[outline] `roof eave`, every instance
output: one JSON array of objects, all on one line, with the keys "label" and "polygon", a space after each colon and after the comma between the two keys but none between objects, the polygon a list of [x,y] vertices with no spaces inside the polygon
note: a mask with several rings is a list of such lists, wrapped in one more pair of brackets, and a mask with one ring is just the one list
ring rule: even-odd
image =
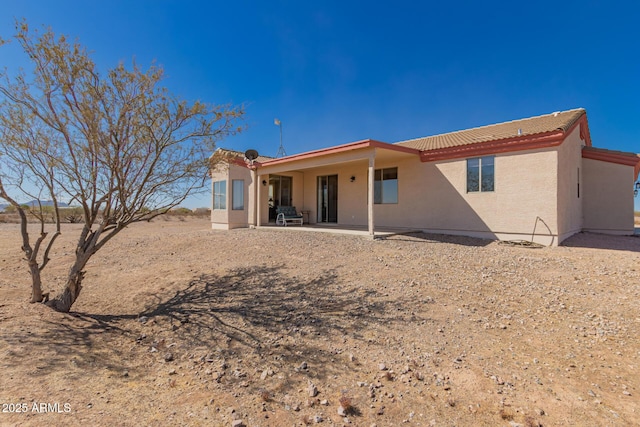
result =
[{"label": "roof eave", "polygon": [[435,150],[422,151],[420,157],[422,162],[453,159],[467,157],[475,157],[493,154],[534,149],[546,148],[559,145],[565,140],[565,133],[561,131],[555,131],[542,134],[521,136],[499,140],[494,140],[478,143],[452,147]]},{"label": "roof eave", "polygon": [[259,164],[261,166],[269,166],[298,161],[333,154],[337,154],[360,149],[369,148],[379,148],[393,151],[402,152],[410,154],[419,155],[420,151],[416,149],[399,146],[379,141],[368,139],[359,141],[322,149],[307,152],[284,157],[265,161]]},{"label": "roof eave", "polygon": [[628,166],[634,167],[634,181],[637,180],[640,173],[640,154],[619,152],[600,149],[582,149],[582,158],[590,159]]},{"label": "roof eave", "polygon": [[572,123],[566,130],[560,129],[542,133],[528,135],[516,136],[507,138],[445,148],[433,150],[427,150],[421,151],[420,157],[423,162],[452,159],[466,157],[473,157],[517,151],[548,148],[560,145],[565,139],[570,134],[574,131],[577,126],[580,126],[580,137],[589,148],[592,144],[587,119],[586,112],[583,112],[581,116]]}]

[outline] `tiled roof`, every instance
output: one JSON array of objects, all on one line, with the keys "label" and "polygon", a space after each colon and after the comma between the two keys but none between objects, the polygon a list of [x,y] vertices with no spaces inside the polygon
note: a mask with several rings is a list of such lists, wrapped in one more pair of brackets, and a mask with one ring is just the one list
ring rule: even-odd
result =
[{"label": "tiled roof", "polygon": [[[239,151],[228,149],[223,148],[219,148],[215,151],[219,152],[224,153],[224,155],[231,157],[235,157],[237,158],[244,159],[244,153]],[[257,162],[262,162],[273,159],[273,157],[272,157],[260,155],[254,160]]]},{"label": "tiled roof", "polygon": [[581,108],[561,112],[557,112],[540,116],[474,128],[438,135],[397,142],[398,145],[425,151],[469,145],[482,142],[495,141],[521,136],[542,134],[555,131],[567,131],[586,111]]},{"label": "tiled roof", "polygon": [[582,153],[582,157],[585,158],[610,162],[634,167],[634,180],[637,180],[640,173],[640,154],[604,149],[592,147],[583,147]]},{"label": "tiled roof", "polygon": [[640,154],[635,154],[637,153],[619,151],[594,147],[583,147],[583,151],[587,151],[599,153],[615,155],[619,156],[626,157],[635,161],[638,161],[640,158]]}]

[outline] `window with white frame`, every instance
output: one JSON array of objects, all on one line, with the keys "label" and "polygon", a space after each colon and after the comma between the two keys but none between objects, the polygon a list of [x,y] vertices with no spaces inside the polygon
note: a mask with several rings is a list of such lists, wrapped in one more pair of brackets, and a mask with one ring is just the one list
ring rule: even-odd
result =
[{"label": "window with white frame", "polygon": [[226,210],[226,179],[221,181],[215,181],[213,184],[213,210]]},{"label": "window with white frame", "polygon": [[244,210],[244,180],[232,180],[232,210]]},{"label": "window with white frame", "polygon": [[489,192],[494,191],[494,183],[495,179],[494,166],[494,156],[487,156],[485,157],[467,159],[467,192]]},{"label": "window with white frame", "polygon": [[374,173],[374,204],[398,204],[398,176],[397,167],[393,168],[377,169]]}]

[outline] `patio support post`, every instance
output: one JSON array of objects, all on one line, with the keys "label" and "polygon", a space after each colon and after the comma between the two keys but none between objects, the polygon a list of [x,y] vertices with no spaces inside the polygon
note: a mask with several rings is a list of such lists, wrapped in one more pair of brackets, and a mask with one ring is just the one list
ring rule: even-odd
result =
[{"label": "patio support post", "polygon": [[256,166],[252,170],[253,192],[254,192],[253,196],[253,200],[254,204],[251,214],[252,216],[251,221],[251,225],[256,226],[258,225],[257,218],[258,218],[257,213],[258,194],[259,190],[259,184],[257,170]]},{"label": "patio support post", "polygon": [[371,238],[375,238],[374,231],[374,185],[375,157],[375,150],[369,155],[368,172],[368,231]]},{"label": "patio support post", "polygon": [[262,225],[261,222],[261,189],[259,184],[260,184],[261,175],[257,175],[257,173],[256,172],[257,178],[255,182],[256,184],[256,203],[255,207],[256,221],[256,226],[259,227]]}]

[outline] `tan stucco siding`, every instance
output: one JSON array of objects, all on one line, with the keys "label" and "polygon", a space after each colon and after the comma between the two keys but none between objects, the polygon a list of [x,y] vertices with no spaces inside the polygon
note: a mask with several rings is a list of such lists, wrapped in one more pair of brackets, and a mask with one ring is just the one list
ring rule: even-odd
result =
[{"label": "tan stucco siding", "polygon": [[[229,179],[227,184],[228,188],[227,195],[227,210],[229,214],[229,222],[230,228],[248,227],[250,220],[249,200],[252,181],[251,170],[245,167],[234,165],[229,167]],[[243,209],[233,209],[233,190],[232,181],[235,180],[243,180],[244,204]]]},{"label": "tan stucco siding", "polygon": [[504,155],[496,156],[496,183],[497,209],[493,220],[487,217],[486,221],[489,226],[500,239],[520,239],[531,240],[535,228],[534,241],[546,245],[558,245],[557,209],[558,167],[558,155],[556,149],[544,149],[509,153]]},{"label": "tan stucco siding", "polygon": [[[268,224],[269,220],[269,210],[268,206],[269,192],[269,177],[268,173],[263,175],[258,175],[258,187],[259,199],[256,204],[258,210],[259,224],[264,225]],[[263,185],[263,181],[265,182]]]},{"label": "tan stucco siding", "polygon": [[626,235],[634,233],[634,219],[633,192],[634,172],[633,167],[596,160],[588,159],[583,159],[584,202],[584,230],[601,233]]},{"label": "tan stucco siding", "polygon": [[293,172],[282,175],[291,176],[292,178],[292,206],[296,207],[297,211],[301,211],[305,209],[304,202],[304,196],[305,192],[304,183],[304,174],[300,172]]},{"label": "tan stucco siding", "polygon": [[410,159],[394,164],[376,163],[376,168],[398,166],[398,205],[375,205],[375,221],[377,226],[398,226],[423,229],[432,232],[459,234],[488,238],[513,239],[530,239],[537,217],[541,218],[548,227],[540,222],[537,228],[535,241],[546,244],[557,244],[557,206],[556,202],[557,188],[557,152],[553,149],[503,154],[495,157],[495,191],[466,193],[466,159],[425,163]]},{"label": "tan stucco siding", "polygon": [[[212,228],[217,229],[228,229],[228,213],[227,209],[213,209],[214,187],[214,183],[218,181],[227,181],[227,188],[228,186],[228,172],[227,168],[221,167],[211,172],[211,216]],[[227,205],[228,208],[228,202]]]},{"label": "tan stucco siding", "polygon": [[[240,166],[231,164],[212,172],[212,211],[211,216],[212,228],[217,229],[230,229],[242,227],[246,227],[253,221],[251,214],[253,207],[253,189],[252,174],[250,169]],[[213,182],[222,180],[226,181],[226,209],[213,209]],[[244,208],[235,210],[232,204],[233,190],[232,180],[240,180],[244,181]]]},{"label": "tan stucco siding", "polygon": [[[318,213],[317,204],[318,176],[338,175],[338,210],[337,214],[338,224],[349,225],[367,225],[367,178],[366,161],[354,161],[346,163],[338,164],[331,166],[315,168],[304,172],[304,201],[301,209],[309,211],[309,223],[316,223]],[[352,175],[356,180],[351,182]]]},{"label": "tan stucco siding", "polygon": [[302,159],[292,163],[274,164],[265,164],[262,169],[262,173],[283,175],[293,170],[311,170],[315,168],[322,168],[324,167],[331,168],[342,163],[367,159],[375,150],[373,147],[366,149],[361,149],[332,154],[328,154],[323,156]]},{"label": "tan stucco siding", "polygon": [[[619,234],[631,234],[633,230],[633,167],[582,158],[582,141],[577,127],[560,146],[541,149],[497,154],[494,158],[494,191],[466,193],[467,158],[423,163],[419,157],[385,151],[367,150],[348,152],[321,159],[306,159],[285,165],[278,164],[258,169],[257,184],[253,182],[254,172],[242,166],[231,165],[226,169],[212,172],[212,181],[225,180],[227,184],[227,209],[212,211],[212,227],[217,228],[246,227],[254,223],[254,208],[259,201],[260,224],[268,224],[268,185],[262,185],[262,181],[269,182],[270,173],[293,177],[292,204],[299,210],[307,211],[311,223],[317,222],[318,176],[338,175],[338,225],[368,226],[368,161],[375,153],[375,169],[398,168],[398,203],[374,205],[375,226],[424,230],[428,232],[465,235],[496,239],[530,239],[536,226],[534,241],[547,245],[557,245],[565,238],[582,229]],[[232,210],[233,179],[244,179],[244,209]]]},{"label": "tan stucco siding", "polygon": [[[571,134],[566,137],[564,141],[558,148],[558,228],[559,242],[572,235],[582,230],[583,224],[583,209],[582,156],[582,147],[584,143],[580,138],[580,128],[576,127]],[[578,194],[578,185],[579,181],[581,185],[580,194]]]},{"label": "tan stucco siding", "polygon": [[[374,204],[375,226],[380,227],[400,227],[418,229],[434,232],[469,235],[488,238],[515,239],[530,239],[538,216],[542,221],[537,226],[535,241],[546,244],[558,244],[558,225],[557,187],[558,156],[556,148],[504,154],[495,157],[495,192],[466,193],[466,159],[426,163],[421,162],[417,156],[391,159],[376,159],[375,169],[398,167],[398,204]],[[300,210],[309,211],[309,221],[314,224],[317,219],[317,189],[318,176],[338,175],[338,224],[367,226],[367,160],[349,159],[345,162],[311,168],[300,172],[277,171],[283,175],[293,176],[293,193],[294,205]],[[263,224],[267,223],[267,208],[262,208],[261,215]],[[262,203],[266,207],[266,194],[261,185]],[[259,180],[268,179],[268,175],[261,175]]]},{"label": "tan stucco siding", "polygon": [[375,221],[376,225],[392,227],[398,226],[422,229],[448,229],[451,224],[464,225],[468,230],[482,226],[480,222],[473,223],[473,219],[465,214],[464,203],[461,198],[459,188],[464,185],[460,180],[458,162],[428,163],[423,163],[416,159],[407,159],[402,161],[376,162],[376,169],[398,167],[398,204],[375,204],[374,209]]}]

